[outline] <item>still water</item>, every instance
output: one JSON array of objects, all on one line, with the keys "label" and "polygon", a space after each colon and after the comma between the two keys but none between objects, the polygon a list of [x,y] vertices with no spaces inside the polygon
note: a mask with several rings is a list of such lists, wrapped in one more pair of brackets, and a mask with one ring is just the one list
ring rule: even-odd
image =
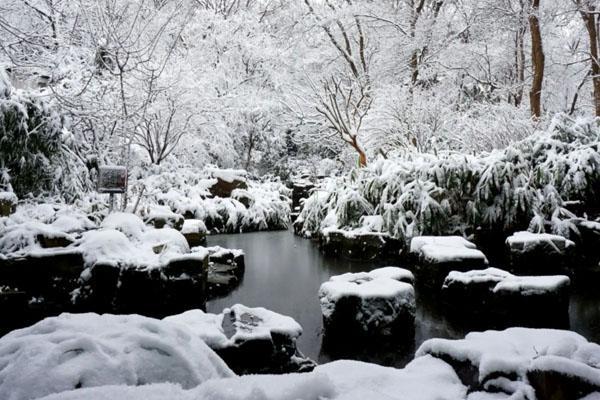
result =
[{"label": "still water", "polygon": [[[464,324],[458,324],[446,318],[437,300],[428,298],[417,291],[417,311],[414,336],[410,334],[408,338],[398,338],[388,343],[377,342],[343,343],[323,337],[322,320],[318,297],[318,289],[330,276],[350,272],[369,271],[389,264],[373,262],[343,260],[324,256],[315,244],[308,240],[297,237],[291,231],[280,231],[225,235],[215,235],[208,238],[208,246],[218,245],[227,248],[244,249],[246,269],[243,280],[237,288],[225,297],[210,301],[207,305],[207,312],[219,313],[225,308],[237,303],[252,307],[263,307],[294,318],[305,330],[299,340],[298,347],[307,356],[321,363],[341,358],[350,358],[387,365],[401,367],[413,358],[415,349],[425,340],[435,337],[450,338],[460,338],[474,328]],[[583,335],[589,340],[600,343],[600,290],[575,291],[571,297],[569,324],[571,329]]]}]

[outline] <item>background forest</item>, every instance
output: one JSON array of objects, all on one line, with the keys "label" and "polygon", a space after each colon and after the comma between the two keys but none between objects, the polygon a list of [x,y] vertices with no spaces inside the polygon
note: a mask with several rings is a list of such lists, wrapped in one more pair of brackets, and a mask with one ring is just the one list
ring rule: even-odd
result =
[{"label": "background forest", "polygon": [[600,116],[600,67],[598,59],[600,7],[595,0],[189,0],[4,0],[0,6],[0,176],[4,185],[11,184],[18,195],[51,191],[71,198],[91,188],[97,164],[122,164],[132,168],[151,164],[198,167],[209,164],[246,169],[255,174],[273,173],[284,177],[302,171],[323,175],[410,153],[457,152],[474,155],[501,148],[548,128],[557,113],[575,118]]}]

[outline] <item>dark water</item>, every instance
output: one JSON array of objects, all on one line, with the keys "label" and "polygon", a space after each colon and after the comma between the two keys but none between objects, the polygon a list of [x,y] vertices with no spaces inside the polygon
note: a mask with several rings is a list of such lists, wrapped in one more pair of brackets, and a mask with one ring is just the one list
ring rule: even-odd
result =
[{"label": "dark water", "polygon": [[[343,260],[324,256],[315,244],[308,240],[300,238],[288,231],[209,236],[208,242],[210,246],[218,245],[228,248],[239,248],[245,251],[246,273],[239,287],[225,297],[210,301],[207,305],[208,312],[219,313],[222,309],[238,303],[251,307],[263,307],[294,318],[305,329],[299,341],[299,349],[307,356],[322,363],[341,358],[349,358],[400,367],[413,358],[415,349],[425,340],[435,337],[448,338],[459,338],[475,328],[464,323],[458,324],[445,317],[438,301],[421,295],[417,289],[417,312],[414,335],[410,333],[407,338],[397,338],[387,343],[362,341],[355,343],[342,343],[337,340],[324,338],[322,331],[322,320],[318,297],[318,289],[330,276],[350,272],[367,271],[390,264]],[[576,290],[571,297],[569,327],[592,341],[600,343],[600,290]]]}]

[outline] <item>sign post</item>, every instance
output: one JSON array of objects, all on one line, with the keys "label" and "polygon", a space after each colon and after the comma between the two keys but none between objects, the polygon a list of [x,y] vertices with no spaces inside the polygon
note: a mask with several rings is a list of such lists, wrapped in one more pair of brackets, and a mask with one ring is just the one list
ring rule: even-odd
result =
[{"label": "sign post", "polygon": [[107,193],[110,195],[109,204],[109,209],[111,213],[114,209],[115,199],[115,194],[117,193],[121,194],[127,192],[128,176],[128,172],[126,167],[120,166],[101,166],[99,170],[97,186],[97,191],[100,193]]}]

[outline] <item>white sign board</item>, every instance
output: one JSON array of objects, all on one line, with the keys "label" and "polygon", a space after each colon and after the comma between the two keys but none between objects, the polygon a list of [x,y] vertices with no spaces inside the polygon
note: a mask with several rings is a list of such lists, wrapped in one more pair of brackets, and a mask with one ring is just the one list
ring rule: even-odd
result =
[{"label": "white sign board", "polygon": [[127,183],[128,173],[126,167],[116,166],[104,166],[99,168],[97,191],[100,193],[125,193],[127,189]]}]

